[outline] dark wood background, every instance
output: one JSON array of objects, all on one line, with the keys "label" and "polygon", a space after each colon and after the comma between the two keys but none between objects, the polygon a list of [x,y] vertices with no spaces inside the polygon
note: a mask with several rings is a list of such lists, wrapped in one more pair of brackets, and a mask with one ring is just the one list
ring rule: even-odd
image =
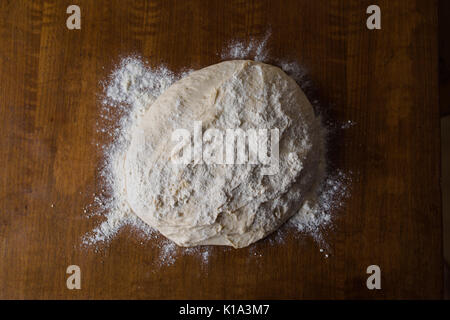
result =
[{"label": "dark wood background", "polygon": [[[0,8],[0,298],[55,299],[106,298],[378,298],[442,298],[442,229],[439,178],[440,170],[438,84],[437,2],[424,0],[330,1],[321,0],[283,1],[2,1]],[[337,215],[335,229],[325,235],[330,247],[330,257],[326,260],[313,239],[288,237],[284,244],[275,246],[263,241],[256,245],[263,257],[249,258],[249,249],[227,250],[212,248],[209,263],[204,266],[195,256],[180,257],[173,266],[157,268],[154,264],[160,252],[154,240],[143,243],[126,228],[106,247],[98,251],[79,248],[81,237],[100,221],[83,217],[83,208],[92,201],[92,194],[100,189],[96,173],[102,154],[92,141],[99,139],[95,124],[99,114],[98,94],[102,92],[100,83],[110,72],[121,56],[137,52],[154,65],[165,63],[172,69],[199,68],[221,61],[218,54],[231,39],[262,38],[269,27],[272,32],[268,45],[272,56],[297,60],[306,67],[330,118],[337,122],[351,119],[357,125],[335,134],[331,151],[332,166],[353,172],[352,195]],[[366,7],[375,2],[382,9],[382,30],[370,31],[366,28]],[[71,4],[80,5],[82,13],[82,29],[70,31],[66,27],[66,8]],[[72,264],[80,265],[82,272],[82,290],[66,289],[66,267]],[[366,289],[366,267],[373,264],[380,265],[382,273],[382,290]]]}]

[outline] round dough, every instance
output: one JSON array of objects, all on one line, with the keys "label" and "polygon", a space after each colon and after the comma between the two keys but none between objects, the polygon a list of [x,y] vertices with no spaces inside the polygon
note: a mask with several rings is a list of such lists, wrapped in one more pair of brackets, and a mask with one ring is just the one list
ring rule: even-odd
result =
[{"label": "round dough", "polygon": [[[133,132],[130,146],[124,158],[125,180],[127,200],[132,210],[144,221],[181,246],[212,245],[229,245],[237,248],[247,246],[273,232],[297,211],[313,188],[318,176],[323,171],[324,159],[324,140],[321,124],[308,100],[295,81],[278,68],[267,64],[246,60],[225,61],[194,72],[175,83],[160,96],[148,109]],[[265,176],[262,171],[265,165],[248,163],[231,165],[225,164],[199,164],[176,165],[171,159],[174,148],[179,141],[172,141],[172,133],[177,129],[186,129],[193,134],[196,121],[202,121],[203,133],[210,128],[222,130],[236,128],[247,129],[279,129],[279,160],[278,173]]]}]

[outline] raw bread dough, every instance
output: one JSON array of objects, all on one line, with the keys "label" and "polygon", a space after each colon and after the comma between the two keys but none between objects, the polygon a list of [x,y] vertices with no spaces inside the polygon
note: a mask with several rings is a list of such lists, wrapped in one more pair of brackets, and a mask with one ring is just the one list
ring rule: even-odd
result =
[{"label": "raw bread dough", "polygon": [[[270,234],[297,212],[323,172],[324,160],[324,140],[322,126],[311,105],[297,83],[277,67],[249,60],[235,60],[224,62],[193,72],[167,89],[148,109],[133,132],[130,146],[124,158],[127,201],[134,212],[147,223],[181,246],[212,245],[228,245],[238,248],[247,246]],[[253,129],[279,129],[279,172],[273,175],[264,175],[261,171],[264,165],[247,163],[235,165],[219,164],[201,164],[175,165],[171,160],[172,151],[177,142],[172,140],[172,131],[181,128],[194,132],[194,121],[202,121],[203,132],[209,128],[224,130],[232,128]]]}]

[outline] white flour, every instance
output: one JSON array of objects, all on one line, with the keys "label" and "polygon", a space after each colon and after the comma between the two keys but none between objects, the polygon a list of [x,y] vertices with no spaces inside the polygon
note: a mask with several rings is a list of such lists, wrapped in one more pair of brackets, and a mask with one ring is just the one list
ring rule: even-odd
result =
[{"label": "white flour", "polygon": [[264,62],[268,57],[269,53],[266,47],[267,46],[267,42],[270,36],[270,31],[268,31],[262,40],[252,39],[247,43],[239,41],[232,41],[227,47],[220,55],[222,60],[248,59],[260,62]]},{"label": "white flour", "polygon": [[[104,161],[100,171],[102,190],[101,195],[94,194],[93,202],[83,210],[88,217],[101,216],[104,220],[92,231],[83,237],[83,245],[97,248],[110,242],[124,226],[131,226],[138,236],[144,241],[158,238],[160,253],[159,265],[170,265],[174,263],[179,255],[194,255],[204,262],[208,261],[210,254],[210,247],[181,248],[159,235],[130,211],[123,191],[124,185],[121,160],[130,143],[130,134],[138,119],[152,102],[174,82],[189,72],[177,75],[164,66],[153,69],[138,57],[126,57],[104,84],[104,93],[100,118],[97,124],[99,132],[108,143],[97,143],[98,147],[103,149]],[[307,201],[298,214],[289,220],[276,234],[269,237],[269,244],[283,242],[285,232],[295,232],[300,235],[309,234],[322,245],[327,245],[322,237],[323,230],[331,225],[334,212],[342,206],[343,200],[348,194],[348,176],[341,171],[329,176],[321,186],[317,196]],[[233,41],[221,55],[222,59],[240,59],[247,58],[263,62],[269,56],[265,46],[270,34],[261,41],[252,40],[248,43]],[[278,61],[278,65],[298,82],[303,89],[310,84],[305,79],[305,72],[297,63]],[[259,257],[263,254],[250,248],[251,256]],[[311,101],[315,108],[319,108],[316,101]],[[322,248],[324,257],[329,257]],[[344,124],[341,129],[347,128]]]}]

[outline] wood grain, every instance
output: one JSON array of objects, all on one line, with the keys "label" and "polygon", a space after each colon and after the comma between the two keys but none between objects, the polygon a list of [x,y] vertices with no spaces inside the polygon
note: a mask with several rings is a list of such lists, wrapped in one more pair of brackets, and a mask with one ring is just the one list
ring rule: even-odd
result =
[{"label": "wood grain", "polygon": [[438,17],[439,23],[439,98],[441,117],[445,116],[450,115],[450,45],[446,39],[446,35],[450,27],[450,2],[443,0],[439,0],[439,13]]},{"label": "wood grain", "polygon": [[[442,229],[439,179],[440,161],[438,82],[437,2],[416,0],[376,1],[382,9],[382,30],[370,31],[365,27],[366,9],[373,1],[324,0],[308,1],[75,1],[82,9],[82,30],[67,30],[66,9],[73,1],[5,1],[0,2],[0,298],[40,299],[249,298],[253,299],[350,298],[442,298]],[[282,244],[270,244],[266,239],[249,249],[227,250],[212,248],[208,265],[204,265],[194,256],[182,256],[171,266],[158,266],[158,239],[145,242],[126,228],[107,246],[98,250],[80,248],[81,237],[99,223],[102,219],[85,219],[83,209],[101,189],[97,174],[102,154],[94,142],[103,139],[95,130],[100,108],[98,97],[102,90],[100,81],[105,79],[122,55],[139,54],[153,65],[164,63],[171,69],[200,68],[220,61],[220,51],[233,39],[262,38],[270,28],[271,34],[268,44],[273,64],[277,58],[297,60],[306,68],[329,118],[335,123],[350,120],[357,124],[346,130],[336,130],[330,143],[331,167],[352,173],[351,196],[335,218],[335,227],[325,235],[331,257],[325,259],[318,244],[310,237],[290,237]],[[382,291],[366,289],[366,267],[373,264],[380,265],[382,272]],[[66,267],[72,264],[80,265],[82,272],[82,290],[66,289]],[[251,257],[251,249],[263,253],[261,257]]]}]

